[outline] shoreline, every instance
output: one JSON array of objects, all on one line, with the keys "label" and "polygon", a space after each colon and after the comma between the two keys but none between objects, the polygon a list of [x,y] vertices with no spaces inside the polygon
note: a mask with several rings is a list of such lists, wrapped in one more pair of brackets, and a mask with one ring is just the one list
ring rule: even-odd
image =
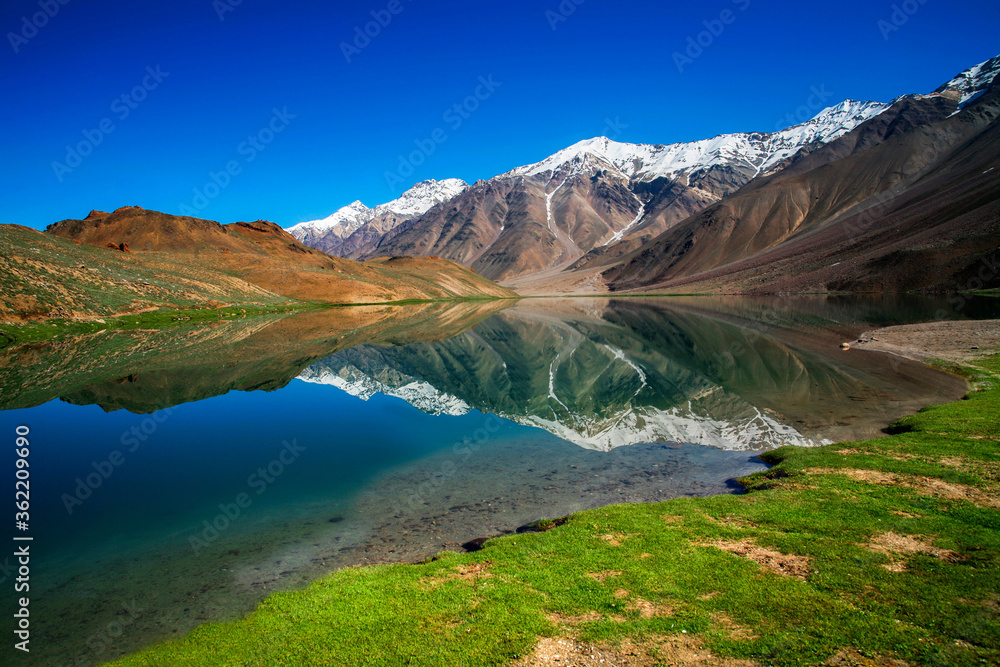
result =
[{"label": "shoreline", "polygon": [[862,333],[856,343],[850,343],[857,348],[883,352],[921,362],[937,360],[960,364],[977,361],[1000,351],[1000,319],[988,320],[953,320],[888,327]]},{"label": "shoreline", "polygon": [[[546,533],[497,537],[472,554],[443,552],[419,565],[380,566],[333,572],[306,589],[267,599],[248,618],[200,629],[181,641],[158,645],[113,664],[143,664],[142,659],[170,657],[178,665],[208,665],[206,648],[225,643],[233,659],[248,660],[233,638],[249,643],[263,620],[284,627],[285,617],[305,608],[320,616],[341,616],[353,601],[342,596],[360,583],[377,588],[369,609],[350,612],[361,616],[334,636],[309,626],[339,648],[335,658],[343,664],[371,664],[360,657],[378,649],[381,664],[402,664],[391,639],[363,635],[357,621],[394,605],[377,592],[383,584],[413,603],[411,623],[443,615],[448,619],[439,632],[463,628],[451,638],[459,647],[491,642],[479,632],[484,627],[438,598],[435,589],[446,588],[449,596],[465,595],[471,610],[493,602],[499,588],[513,587],[532,601],[516,615],[529,627],[510,628],[519,648],[509,658],[486,654],[470,664],[513,664],[542,665],[555,646],[567,658],[599,655],[616,660],[643,654],[701,653],[704,665],[750,665],[762,657],[759,633],[781,643],[815,620],[796,615],[787,600],[746,600],[742,584],[763,577],[773,597],[821,594],[801,587],[814,578],[835,581],[854,566],[843,558],[843,550],[862,552],[866,580],[919,575],[921,589],[968,585],[962,596],[951,596],[952,604],[990,607],[992,598],[976,602],[977,592],[999,589],[995,582],[939,581],[941,567],[961,567],[973,542],[984,540],[961,522],[950,531],[942,530],[954,503],[967,503],[995,517],[1000,504],[995,486],[970,456],[1000,437],[995,411],[976,409],[969,402],[998,403],[999,386],[900,420],[889,438],[830,445],[812,450],[785,448],[764,456],[775,467],[740,480],[748,494],[605,507],[570,515],[566,524]],[[902,636],[894,639],[907,658],[928,648],[1000,658],[995,639],[1000,618],[988,617],[974,643],[961,638],[922,645]],[[667,595],[641,576],[646,571],[657,580],[683,576],[690,563],[656,550],[664,532],[689,534],[685,555],[714,564],[692,587],[674,583]],[[882,582],[889,611],[906,606],[909,628],[923,603],[921,596]],[[891,657],[877,646],[854,646],[845,639],[839,649],[825,654],[847,665],[857,656]],[[835,523],[833,555],[810,544],[817,527],[800,514],[810,514],[815,524]],[[948,635],[961,634],[968,614],[932,615],[922,621],[928,631],[955,621]],[[405,645],[426,653],[413,664],[434,664],[435,649],[423,632],[407,635]],[[573,577],[558,576],[556,586],[544,573],[552,567],[544,554],[569,553],[560,567],[583,570]],[[843,533],[873,528],[870,513],[880,513],[878,532],[867,541],[843,540]],[[837,594],[857,596],[856,605],[871,607],[880,594],[850,586]],[[596,605],[564,597],[567,585],[572,591],[582,586],[606,601]],[[762,609],[782,610],[795,623],[761,623]],[[975,362],[988,370],[981,379],[996,381],[1000,356]],[[821,664],[794,652],[766,664]],[[830,516],[831,502],[845,515],[852,512],[847,496],[863,506],[862,517]],[[813,639],[825,641],[853,623],[845,618]],[[845,614],[841,601],[830,601],[820,616]],[[948,418],[948,433],[935,415],[962,411],[960,423]],[[987,542],[972,548],[995,555],[998,545]],[[283,655],[279,646],[264,650],[274,661]],[[884,635],[899,629],[880,617]],[[614,568],[629,554],[630,569]],[[733,568],[732,580],[718,573]],[[322,663],[322,650],[309,659]],[[302,630],[289,626],[283,631],[301,634]],[[887,512],[886,503],[900,507]]]},{"label": "shoreline", "polygon": [[435,304],[485,303],[499,301],[518,301],[521,297],[484,297],[458,297],[447,299],[414,299],[383,302],[331,303],[290,302],[269,305],[253,304],[229,304],[214,308],[161,308],[134,313],[74,318],[50,318],[17,322],[0,321],[0,337],[8,341],[0,345],[0,349],[18,345],[56,341],[68,336],[76,336],[115,331],[127,331],[151,329],[165,330],[177,327],[225,322],[277,314],[292,315],[312,311],[334,310],[354,308],[383,307],[401,308],[409,306]]}]

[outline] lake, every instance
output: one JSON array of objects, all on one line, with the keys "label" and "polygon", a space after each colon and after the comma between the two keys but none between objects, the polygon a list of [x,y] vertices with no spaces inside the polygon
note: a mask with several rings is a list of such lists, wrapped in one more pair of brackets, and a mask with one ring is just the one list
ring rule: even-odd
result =
[{"label": "lake", "polygon": [[[13,476],[15,428],[30,428],[31,535],[31,655],[16,654],[17,664],[93,665],[204,623],[244,615],[271,592],[299,587],[336,568],[374,563],[416,562],[473,540],[515,531],[530,522],[607,504],[739,492],[735,479],[765,468],[758,454],[782,446],[807,446],[878,435],[890,422],[927,404],[955,399],[965,391],[965,381],[912,362],[872,352],[838,348],[866,329],[938,318],[997,317],[997,300],[968,298],[960,301],[903,296],[839,297],[560,299],[323,309],[287,316],[252,318],[158,331],[105,332],[68,340],[0,349],[0,431],[8,441],[3,467]],[[0,568],[8,609],[14,608],[14,557],[3,555]],[[9,665],[15,657],[8,641],[3,650]]]}]

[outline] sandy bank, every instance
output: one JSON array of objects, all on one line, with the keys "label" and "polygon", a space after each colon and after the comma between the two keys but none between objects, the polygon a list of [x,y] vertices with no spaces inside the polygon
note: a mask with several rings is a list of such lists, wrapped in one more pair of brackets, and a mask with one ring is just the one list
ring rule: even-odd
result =
[{"label": "sandy bank", "polygon": [[1000,350],[1000,320],[983,320],[943,321],[921,324],[895,326],[863,333],[852,347],[863,349],[887,352],[918,361],[935,358],[961,363],[985,357]]}]

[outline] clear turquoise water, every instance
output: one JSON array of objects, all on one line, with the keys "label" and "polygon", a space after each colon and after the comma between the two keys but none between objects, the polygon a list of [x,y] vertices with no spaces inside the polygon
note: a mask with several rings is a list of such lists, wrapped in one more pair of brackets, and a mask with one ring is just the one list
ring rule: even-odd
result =
[{"label": "clear turquoise water", "polygon": [[[654,302],[575,301],[517,306],[450,340],[386,346],[362,345],[307,364],[302,377],[272,391],[235,391],[170,407],[151,415],[51,400],[34,408],[0,411],[0,437],[8,440],[1,469],[12,471],[15,427],[31,427],[32,656],[5,652],[6,664],[93,664],[206,622],[247,613],[265,594],[302,584],[342,565],[417,560],[472,539],[510,531],[530,521],[614,502],[639,502],[734,491],[733,479],[764,467],[755,454],[776,441],[755,438],[762,414],[809,443],[850,433],[870,433],[897,416],[956,392],[955,380],[879,355],[844,358],[835,342],[890,313],[908,320],[936,307],[862,302],[808,302],[779,316],[758,303],[666,308]],[[736,451],[695,444],[648,427],[658,419],[726,430]],[[347,380],[355,391],[378,388],[408,396],[412,402],[378,392],[364,400],[327,383],[332,376]],[[7,608],[14,606],[7,560],[0,559]],[[93,396],[108,396],[107,385],[94,385]],[[113,385],[114,392],[131,392],[127,383]],[[623,445],[610,451],[599,451],[607,443]],[[430,414],[442,409],[465,414]]]}]

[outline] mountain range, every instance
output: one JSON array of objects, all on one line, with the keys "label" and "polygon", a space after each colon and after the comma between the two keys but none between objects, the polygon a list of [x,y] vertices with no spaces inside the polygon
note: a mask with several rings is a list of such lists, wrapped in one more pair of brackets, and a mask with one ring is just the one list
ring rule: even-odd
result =
[{"label": "mountain range", "polygon": [[300,241],[333,254],[360,260],[392,256],[435,256],[453,260],[524,294],[613,292],[659,290],[748,292],[953,289],[977,278],[986,286],[1000,284],[999,270],[983,280],[981,267],[1000,246],[1000,180],[997,117],[1000,107],[995,79],[1000,67],[999,56],[964,71],[929,94],[904,95],[888,103],[850,100],[824,110],[807,122],[780,131],[730,134],[690,143],[666,145],[627,144],[602,137],[579,142],[543,160],[470,185],[454,180],[421,182],[398,200],[369,209],[358,201],[322,221],[299,224],[289,230]]}]

